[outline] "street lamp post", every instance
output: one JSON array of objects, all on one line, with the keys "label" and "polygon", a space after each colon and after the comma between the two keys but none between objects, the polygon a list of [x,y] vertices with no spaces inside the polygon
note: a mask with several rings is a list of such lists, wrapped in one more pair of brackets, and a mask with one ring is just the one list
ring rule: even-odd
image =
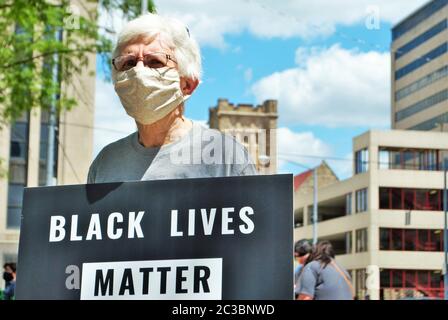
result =
[{"label": "street lamp post", "polygon": [[317,237],[318,231],[317,233],[318,208],[317,204],[318,198],[317,187],[317,168],[314,168],[313,171],[313,245],[317,245],[318,235]]},{"label": "street lamp post", "polygon": [[448,216],[447,218],[448,212],[447,214],[448,208],[448,200],[447,179],[447,175],[448,169],[445,160],[444,165],[444,184],[443,195],[444,217],[444,267],[445,271],[444,278],[444,299],[448,301],[448,229],[447,231],[448,223]]},{"label": "street lamp post", "polygon": [[[313,172],[313,220],[312,218],[313,222],[312,221],[313,227],[313,245],[317,244],[318,240],[318,231],[317,227],[318,219],[318,186],[317,171],[317,167],[313,168],[311,168],[295,161],[293,161],[284,157],[282,157],[284,160],[288,162],[299,166],[304,168],[308,170],[312,170]],[[279,157],[281,157],[280,154]]]},{"label": "street lamp post", "polygon": [[144,14],[148,12],[148,1],[146,0],[142,0],[141,4],[141,8],[142,14]]}]

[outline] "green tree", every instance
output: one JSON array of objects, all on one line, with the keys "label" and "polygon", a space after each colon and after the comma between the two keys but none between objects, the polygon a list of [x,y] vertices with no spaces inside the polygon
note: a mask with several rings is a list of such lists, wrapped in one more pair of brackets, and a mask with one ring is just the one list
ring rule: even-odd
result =
[{"label": "green tree", "polygon": [[[63,0],[0,0],[0,129],[4,124],[12,122],[26,112],[37,106],[48,110],[53,103],[59,111],[76,106],[76,101],[72,98],[65,97],[61,91],[61,82],[69,82],[74,74],[81,72],[87,66],[88,54],[97,53],[103,61],[109,61],[112,48],[112,43],[108,34],[114,32],[98,24],[98,10],[115,11],[120,11],[126,19],[131,19],[141,14],[141,0],[81,0],[77,1]],[[148,0],[148,11],[154,12],[155,8],[153,2]],[[84,15],[77,15],[72,8],[78,8]],[[91,2],[95,2],[98,6],[93,6]],[[59,72],[54,72],[56,67]]]}]

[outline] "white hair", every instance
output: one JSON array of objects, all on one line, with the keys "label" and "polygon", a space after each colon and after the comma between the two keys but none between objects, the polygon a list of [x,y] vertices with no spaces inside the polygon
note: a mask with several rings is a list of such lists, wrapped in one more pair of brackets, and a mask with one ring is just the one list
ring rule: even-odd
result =
[{"label": "white hair", "polygon": [[[200,80],[202,71],[200,50],[196,41],[192,36],[187,28],[183,23],[176,19],[155,14],[147,13],[127,23],[120,33],[113,53],[113,57],[118,56],[122,48],[128,43],[141,37],[153,37],[160,34],[163,40],[164,44],[168,45],[174,52],[174,56],[178,66],[179,75],[187,78]],[[112,79],[115,79],[116,74],[116,70],[112,67]]]}]

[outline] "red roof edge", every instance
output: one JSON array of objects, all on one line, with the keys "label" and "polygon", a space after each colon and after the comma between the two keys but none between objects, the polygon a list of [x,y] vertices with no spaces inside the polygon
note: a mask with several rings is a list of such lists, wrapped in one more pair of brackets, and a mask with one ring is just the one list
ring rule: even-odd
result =
[{"label": "red roof edge", "polygon": [[313,170],[309,170],[295,176],[294,177],[294,191],[298,191],[297,190],[307,179],[312,174]]}]

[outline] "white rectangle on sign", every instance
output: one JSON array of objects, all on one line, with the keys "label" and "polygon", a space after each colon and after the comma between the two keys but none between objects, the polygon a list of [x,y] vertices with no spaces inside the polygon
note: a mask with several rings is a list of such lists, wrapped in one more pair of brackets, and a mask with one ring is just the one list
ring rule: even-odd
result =
[{"label": "white rectangle on sign", "polygon": [[220,300],[222,296],[222,258],[204,259],[164,260],[142,261],[104,262],[96,263],[83,263],[82,269],[81,300]]}]

